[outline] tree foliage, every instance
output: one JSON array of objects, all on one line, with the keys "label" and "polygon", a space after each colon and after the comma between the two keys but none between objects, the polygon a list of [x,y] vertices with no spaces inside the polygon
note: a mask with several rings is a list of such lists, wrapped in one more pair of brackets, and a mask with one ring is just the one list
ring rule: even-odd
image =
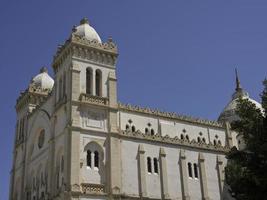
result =
[{"label": "tree foliage", "polygon": [[229,160],[226,169],[226,183],[230,186],[232,195],[238,200],[263,200],[267,199],[267,120],[266,116],[267,110],[267,80],[263,80],[264,89],[261,95],[263,111],[259,109],[251,102],[247,99],[239,99],[236,111],[240,119],[232,123],[232,129],[242,135],[245,143],[245,148],[242,150],[238,150],[234,147],[227,156]]}]

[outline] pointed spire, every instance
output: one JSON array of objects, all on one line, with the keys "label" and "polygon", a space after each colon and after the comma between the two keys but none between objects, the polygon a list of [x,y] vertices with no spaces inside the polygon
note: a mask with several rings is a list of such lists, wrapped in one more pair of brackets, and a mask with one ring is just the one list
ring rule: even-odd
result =
[{"label": "pointed spire", "polygon": [[234,90],[238,91],[242,89],[238,75],[237,68],[235,68],[236,82],[236,89]]}]

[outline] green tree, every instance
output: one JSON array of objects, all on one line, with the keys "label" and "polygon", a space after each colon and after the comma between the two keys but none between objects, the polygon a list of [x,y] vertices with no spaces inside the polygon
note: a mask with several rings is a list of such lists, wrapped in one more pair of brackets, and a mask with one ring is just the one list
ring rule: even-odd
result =
[{"label": "green tree", "polygon": [[243,135],[245,146],[244,150],[238,150],[234,147],[227,156],[229,160],[226,169],[226,181],[230,188],[231,194],[238,200],[267,200],[267,120],[266,116],[267,110],[267,80],[263,80],[264,89],[261,95],[263,112],[247,99],[239,99],[236,111],[240,119],[232,123],[232,129]]}]

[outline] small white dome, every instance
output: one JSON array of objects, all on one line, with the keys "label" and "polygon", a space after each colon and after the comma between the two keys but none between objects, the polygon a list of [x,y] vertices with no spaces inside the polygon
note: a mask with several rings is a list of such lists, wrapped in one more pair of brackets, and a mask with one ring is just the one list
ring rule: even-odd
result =
[{"label": "small white dome", "polygon": [[238,100],[241,96],[242,99],[247,99],[254,104],[258,108],[263,112],[263,109],[261,104],[249,97],[249,93],[242,89],[236,70],[236,91],[233,93],[232,98],[232,99],[226,106],[223,110],[218,119],[218,121],[226,121],[230,122],[230,123],[239,119],[238,115],[236,114],[236,110],[238,102]]},{"label": "small white dome", "polygon": [[39,74],[35,76],[32,80],[32,83],[30,83],[36,87],[43,89],[47,89],[51,90],[52,89],[54,84],[54,80],[48,75],[48,70],[44,67],[42,67]]},{"label": "small white dome", "polygon": [[88,40],[95,40],[100,43],[101,43],[101,39],[98,34],[93,27],[90,26],[87,18],[85,18],[80,21],[80,25],[76,27],[75,28],[74,33],[79,36],[84,37]]}]

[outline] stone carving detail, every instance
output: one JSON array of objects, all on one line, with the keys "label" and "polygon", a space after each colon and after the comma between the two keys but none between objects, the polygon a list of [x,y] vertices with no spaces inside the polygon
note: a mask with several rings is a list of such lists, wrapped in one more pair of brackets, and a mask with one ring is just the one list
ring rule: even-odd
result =
[{"label": "stone carving detail", "polygon": [[201,148],[210,150],[214,150],[222,152],[227,152],[231,149],[229,147],[220,145],[214,145],[211,143],[208,144],[204,143],[199,143],[195,140],[194,139],[190,141],[185,139],[183,140],[178,137],[177,136],[172,138],[168,135],[162,136],[157,133],[158,134],[152,135],[151,135],[143,133],[139,130],[132,132],[131,130],[127,130],[123,131],[121,129],[120,133],[124,136],[135,138],[137,138],[149,140],[161,142],[164,142],[172,144],[176,144],[190,147]]},{"label": "stone carving detail", "polygon": [[122,110],[132,111],[142,113],[150,114],[158,116],[163,117],[180,120],[183,121],[191,122],[201,124],[217,127],[222,128],[223,126],[224,125],[216,121],[212,121],[198,118],[194,118],[189,116],[180,115],[175,113],[161,111],[159,110],[154,110],[150,108],[143,108],[139,106],[133,106],[129,104],[125,104],[119,103],[119,108]]},{"label": "stone carving detail", "polygon": [[100,184],[93,184],[87,183],[83,183],[81,184],[82,192],[82,193],[86,194],[90,194],[94,193],[99,194],[100,192],[100,194],[105,192],[105,190],[104,185]]},{"label": "stone carving detail", "polygon": [[82,118],[82,126],[88,128],[92,128],[105,129],[104,116],[104,114],[102,113],[95,112],[89,111],[85,111],[84,113],[83,111]]}]

